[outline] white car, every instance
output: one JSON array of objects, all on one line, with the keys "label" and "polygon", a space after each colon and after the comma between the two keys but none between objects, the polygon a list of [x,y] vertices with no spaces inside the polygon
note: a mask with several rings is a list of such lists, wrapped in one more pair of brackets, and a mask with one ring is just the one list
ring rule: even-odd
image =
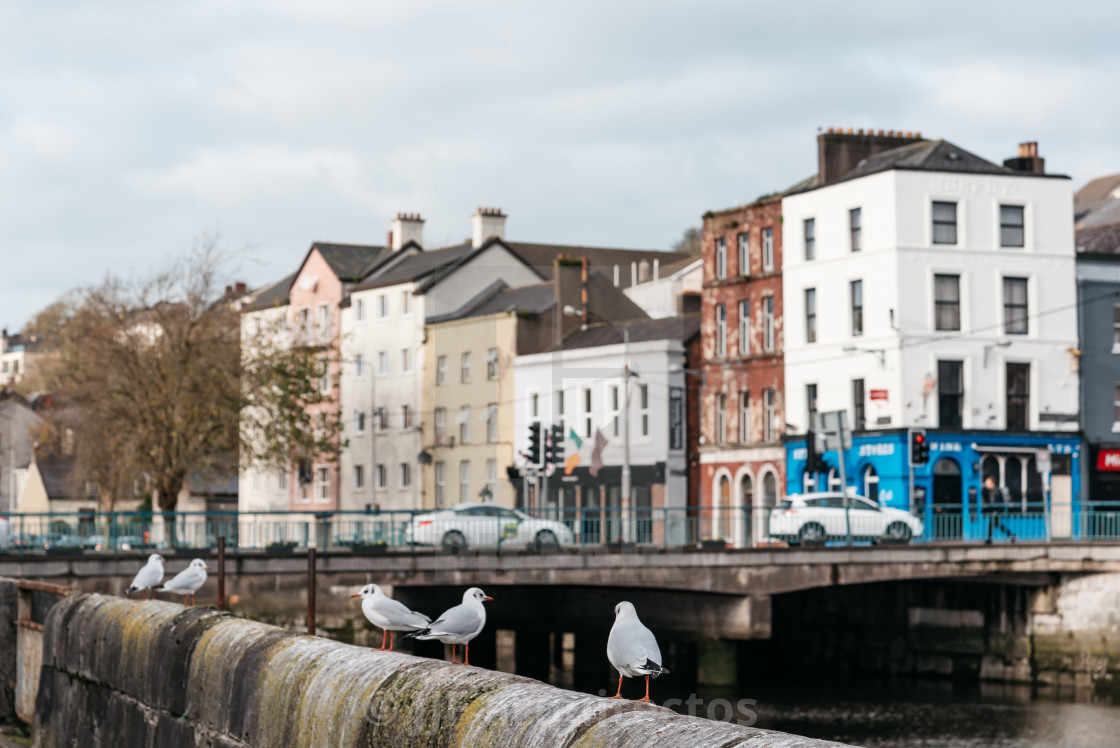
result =
[{"label": "white car", "polygon": [[[794,544],[809,542],[840,541],[847,539],[848,527],[843,495],[838,491],[789,496],[770,512],[769,536],[773,538]],[[849,491],[851,538],[863,541],[909,542],[912,538],[922,535],[924,528],[922,521],[904,511],[883,506]]]},{"label": "white car", "polygon": [[405,539],[409,544],[438,545],[450,550],[460,550],[467,547],[490,547],[505,546],[552,548],[575,544],[574,537],[570,529],[562,522],[532,517],[522,512],[490,502],[465,502],[445,510],[415,515],[405,529]]}]

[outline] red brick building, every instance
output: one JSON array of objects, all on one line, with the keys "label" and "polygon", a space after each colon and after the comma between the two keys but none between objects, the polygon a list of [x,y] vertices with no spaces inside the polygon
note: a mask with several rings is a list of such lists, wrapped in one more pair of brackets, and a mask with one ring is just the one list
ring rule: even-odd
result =
[{"label": "red brick building", "polygon": [[744,206],[704,214],[702,240],[704,262],[701,339],[700,496],[702,505],[713,509],[703,513],[702,534],[713,539],[724,539],[737,545],[753,544],[765,540],[763,507],[774,506],[785,491],[784,411],[781,196],[775,196]]}]

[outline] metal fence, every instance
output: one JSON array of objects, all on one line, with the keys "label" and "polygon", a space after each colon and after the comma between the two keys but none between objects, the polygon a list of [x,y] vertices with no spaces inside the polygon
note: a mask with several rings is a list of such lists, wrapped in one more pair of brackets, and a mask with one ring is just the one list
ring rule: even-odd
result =
[{"label": "metal fence", "polygon": [[425,512],[407,511],[302,513],[282,512],[43,514],[9,515],[6,534],[0,535],[0,553],[70,555],[216,548],[218,536],[224,536],[230,549],[281,553],[308,548],[373,553],[392,550],[443,548],[641,547],[778,548],[787,546],[889,543],[1052,541],[1120,541],[1120,501],[1047,510],[1045,506],[1020,505],[990,508],[985,512],[933,507],[918,515],[890,510],[792,507],[752,508],[710,506],[667,508],[547,508],[524,513],[480,504],[466,512]]}]

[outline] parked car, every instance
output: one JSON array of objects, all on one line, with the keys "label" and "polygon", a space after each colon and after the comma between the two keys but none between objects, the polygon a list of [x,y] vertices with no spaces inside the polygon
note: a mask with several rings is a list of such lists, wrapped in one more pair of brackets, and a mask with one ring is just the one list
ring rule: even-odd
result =
[{"label": "parked car", "polygon": [[563,522],[532,517],[522,512],[490,502],[465,502],[445,510],[415,515],[405,529],[405,541],[411,544],[438,545],[450,550],[459,550],[469,546],[490,547],[501,545],[515,545],[520,547],[553,548],[575,544],[574,535]]},{"label": "parked car", "polygon": [[[771,538],[794,544],[847,539],[847,522],[843,495],[838,491],[789,496],[770,512],[769,534]],[[913,537],[922,535],[924,529],[922,521],[905,511],[883,506],[849,491],[851,536],[853,540],[880,542],[909,542]]]},{"label": "parked car", "polygon": [[42,546],[45,550],[52,551],[80,551],[86,546],[86,539],[78,535],[66,533],[51,533],[42,537]]}]

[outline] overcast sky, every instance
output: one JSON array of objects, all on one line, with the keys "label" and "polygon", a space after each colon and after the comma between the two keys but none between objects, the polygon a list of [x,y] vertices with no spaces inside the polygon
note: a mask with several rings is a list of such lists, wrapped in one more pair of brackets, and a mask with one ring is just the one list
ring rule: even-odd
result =
[{"label": "overcast sky", "polygon": [[55,1],[0,3],[0,219],[5,245],[0,256],[0,323],[14,329],[68,289],[102,279],[106,272],[144,273],[206,233],[220,232],[225,247],[251,250],[238,275],[254,286],[291,273],[313,240],[382,244],[395,211],[422,212],[429,247],[467,238],[470,215],[478,205],[503,207],[511,240],[665,249],[706,210],[738,204],[791,184],[814,172],[816,128],[831,126],[919,130],[997,161],[1014,155],[1017,141],[1037,138],[1048,170],[1072,175],[1075,189],[1093,176],[1120,171],[1118,74],[1120,3],[852,2],[541,2],[331,0]]}]

